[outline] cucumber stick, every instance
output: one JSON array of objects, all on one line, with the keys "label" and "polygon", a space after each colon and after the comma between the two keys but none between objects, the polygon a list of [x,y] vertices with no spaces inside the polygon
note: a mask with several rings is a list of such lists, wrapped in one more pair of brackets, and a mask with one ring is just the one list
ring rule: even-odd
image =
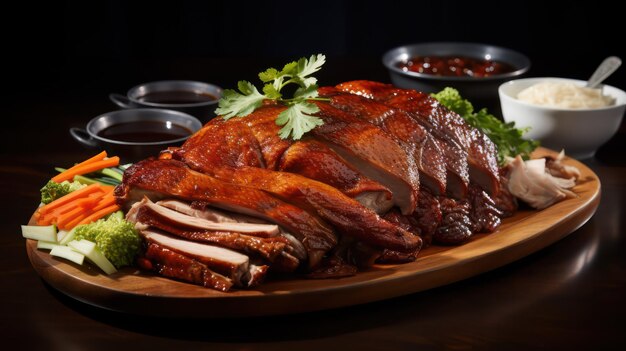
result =
[{"label": "cucumber stick", "polygon": [[85,255],[78,252],[67,246],[57,245],[50,250],[50,255],[63,258],[69,260],[78,264],[82,265],[84,261]]},{"label": "cucumber stick", "polygon": [[40,226],[22,225],[22,234],[24,238],[55,243],[57,243],[57,230],[55,225],[45,226]]},{"label": "cucumber stick", "polygon": [[70,248],[86,256],[89,260],[95,264],[100,268],[107,274],[111,274],[117,271],[113,265],[102,253],[97,247],[95,243],[88,240],[83,239],[78,241],[74,240],[69,242],[68,245]]}]

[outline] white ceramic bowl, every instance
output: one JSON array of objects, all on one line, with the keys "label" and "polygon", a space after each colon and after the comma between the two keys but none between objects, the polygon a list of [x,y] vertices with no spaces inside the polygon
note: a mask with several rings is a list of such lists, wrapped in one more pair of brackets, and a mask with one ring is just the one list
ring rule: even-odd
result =
[{"label": "white ceramic bowl", "polygon": [[587,82],[580,80],[549,77],[545,78],[530,78],[514,80],[502,84],[498,89],[504,122],[515,122],[516,127],[521,128],[530,127],[531,129],[523,136],[526,138],[540,140],[543,146],[556,150],[564,149],[567,155],[580,159],[592,157],[598,148],[609,140],[618,130],[626,108],[626,92],[614,87],[605,85],[602,92],[615,98],[615,105],[601,108],[585,109],[573,109],[534,105],[517,99],[517,95],[526,88],[544,81],[570,82],[583,86]]}]

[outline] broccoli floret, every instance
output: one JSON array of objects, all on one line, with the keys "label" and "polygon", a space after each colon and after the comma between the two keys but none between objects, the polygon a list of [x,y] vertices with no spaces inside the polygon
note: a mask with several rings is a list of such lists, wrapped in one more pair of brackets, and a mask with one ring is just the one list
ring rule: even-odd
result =
[{"label": "broccoli floret", "polygon": [[43,204],[47,204],[78,189],[85,187],[85,185],[75,181],[72,182],[66,181],[59,183],[50,180],[44,187],[40,189],[41,195],[41,201]]},{"label": "broccoli floret", "polygon": [[131,265],[141,246],[141,239],[137,231],[134,227],[133,223],[129,222],[117,215],[114,214],[105,219],[101,219],[92,223],[79,226],[75,228],[75,240],[79,240],[84,239],[95,242],[98,248],[111,263],[118,268]]}]

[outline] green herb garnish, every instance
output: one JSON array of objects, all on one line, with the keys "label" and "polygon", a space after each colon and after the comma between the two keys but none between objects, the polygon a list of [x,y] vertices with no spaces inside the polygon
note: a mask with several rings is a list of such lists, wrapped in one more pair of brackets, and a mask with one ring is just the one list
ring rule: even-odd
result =
[{"label": "green herb garnish", "polygon": [[432,96],[449,109],[457,113],[466,120],[469,125],[480,130],[488,136],[497,147],[497,158],[500,165],[504,165],[506,157],[514,157],[519,154],[525,159],[530,159],[530,153],[539,146],[539,142],[534,140],[526,140],[521,137],[529,128],[521,129],[515,128],[515,122],[504,123],[492,114],[489,114],[485,108],[475,112],[473,106],[469,101],[462,98],[457,90],[453,88],[447,87]]},{"label": "green herb garnish", "polygon": [[[245,81],[238,81],[238,92],[231,89],[225,90],[222,98],[220,99],[215,113],[226,119],[234,117],[245,117],[262,105],[264,100],[274,100],[282,103],[288,107],[285,111],[281,112],[276,119],[276,124],[283,127],[279,130],[279,135],[283,140],[290,137],[294,140],[298,140],[307,132],[324,123],[321,119],[311,115],[319,112],[319,108],[307,100],[329,100],[318,96],[317,79],[310,75],[320,70],[325,61],[325,55],[312,55],[309,59],[303,58],[285,65],[281,71],[274,68],[270,68],[263,72],[259,73],[259,77],[264,84],[261,94],[252,83]],[[298,87],[293,94],[293,98],[284,98],[281,92],[283,88],[290,84],[296,84]]]}]

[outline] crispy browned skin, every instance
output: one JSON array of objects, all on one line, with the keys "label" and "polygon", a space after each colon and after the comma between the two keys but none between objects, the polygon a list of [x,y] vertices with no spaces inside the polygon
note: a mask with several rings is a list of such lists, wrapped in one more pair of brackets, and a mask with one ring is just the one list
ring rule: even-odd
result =
[{"label": "crispy browned skin", "polygon": [[144,269],[154,271],[164,276],[189,282],[222,291],[228,291],[232,287],[233,283],[230,279],[214,272],[204,264],[154,243],[148,243],[143,257],[139,258],[137,263]]},{"label": "crispy browned skin", "polygon": [[[419,189],[419,172],[417,167],[411,167],[411,161],[409,157],[389,134],[377,127],[339,109],[326,102],[315,101],[320,110],[316,115],[324,121],[323,125],[317,127],[311,131],[312,135],[329,145],[369,177],[382,182],[378,177],[389,180],[383,184],[389,187],[393,194],[396,203],[404,214],[410,214],[415,210]],[[367,167],[359,168],[355,163],[364,163]],[[368,169],[372,174],[365,173]]]},{"label": "crispy browned skin", "polygon": [[[276,116],[286,108],[281,106],[266,105],[244,118],[234,118],[227,121],[217,118],[209,122],[197,133],[187,140],[183,147],[174,152],[173,157],[190,164],[196,169],[229,167],[234,168],[246,166],[297,173],[335,187],[349,196],[355,198],[371,196],[381,200],[381,202],[390,202],[391,193],[387,188],[361,174],[327,146],[308,138],[294,143],[291,139],[281,139],[278,135],[279,128],[275,123]],[[310,163],[315,163],[317,167],[308,167]],[[390,207],[381,203],[382,207]]]},{"label": "crispy browned skin", "polygon": [[259,217],[282,226],[302,242],[309,254],[309,264],[314,266],[318,263],[324,253],[336,245],[337,239],[331,227],[318,217],[306,211],[275,198],[262,191],[252,188],[226,183],[207,175],[192,170],[183,163],[176,160],[160,160],[148,159],[135,164],[125,172],[122,184],[115,189],[115,194],[121,206],[126,208],[146,195],[153,201],[163,198],[173,197],[189,201],[203,201],[215,207]]},{"label": "crispy browned skin", "polygon": [[317,180],[334,187],[350,197],[357,199],[366,196],[380,196],[382,201],[389,206],[380,204],[387,209],[391,206],[392,196],[390,191],[379,183],[367,178],[355,169],[332,150],[325,145],[317,141],[308,139],[308,140],[299,141],[292,144],[281,157],[277,170],[299,174],[311,179]]},{"label": "crispy browned skin", "polygon": [[495,146],[488,137],[478,130],[469,126],[460,116],[444,107],[435,99],[424,93],[406,89],[399,89],[389,84],[367,81],[354,81],[343,83],[337,86],[339,90],[364,96],[377,100],[406,111],[428,128],[430,132],[452,147],[456,145],[459,149],[467,151],[467,159],[469,166],[469,176],[471,180],[479,185],[491,195],[497,194],[499,190],[499,182],[497,161],[495,157]]},{"label": "crispy browned skin", "polygon": [[264,238],[247,235],[241,233],[220,231],[200,230],[198,228],[186,227],[154,212],[147,205],[139,208],[136,217],[140,223],[150,226],[192,241],[203,242],[230,249],[272,262],[286,249],[289,243],[285,238],[279,237]]},{"label": "crispy browned skin", "polygon": [[332,187],[296,174],[249,167],[241,167],[236,169],[223,168],[218,170],[213,170],[219,178],[234,184],[246,184],[273,194],[285,201],[304,209],[316,212],[320,217],[335,227],[338,232],[355,238],[373,246],[388,247],[395,250],[404,251],[412,250],[421,245],[420,238],[382,219],[374,212]]},{"label": "crispy browned skin", "polygon": [[331,99],[330,104],[361,119],[377,126],[394,137],[412,162],[410,166],[419,168],[420,178],[420,185],[428,188],[435,195],[444,194],[446,185],[446,173],[444,157],[436,140],[418,123],[405,112],[361,96],[342,92],[333,87],[324,87],[319,89],[320,95]]}]

